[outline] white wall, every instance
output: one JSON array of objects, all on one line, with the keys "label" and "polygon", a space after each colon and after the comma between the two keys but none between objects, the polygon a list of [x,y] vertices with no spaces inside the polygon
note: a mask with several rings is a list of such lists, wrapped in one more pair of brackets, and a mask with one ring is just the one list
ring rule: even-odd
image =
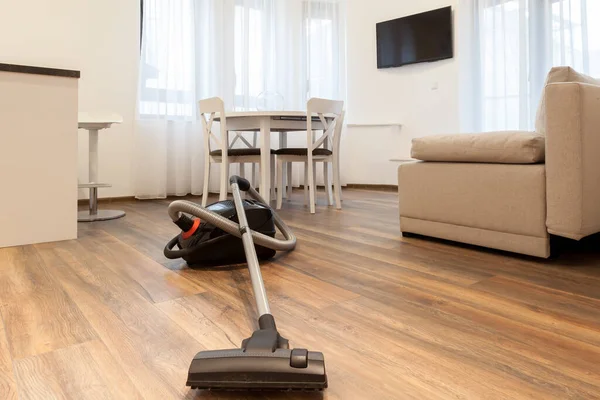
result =
[{"label": "white wall", "polygon": [[[133,194],[132,170],[133,122],[135,109],[136,81],[139,53],[139,1],[107,0],[30,0],[24,1],[0,0],[0,54],[0,62],[81,70],[79,86],[79,108],[83,111],[112,111],[122,115],[125,123],[102,132],[100,136],[100,180],[113,184],[113,188],[100,190],[101,197],[129,196]],[[87,182],[87,131],[79,131],[79,182]],[[80,191],[80,197],[87,197],[86,191]]]},{"label": "white wall", "polygon": [[[133,132],[134,126],[138,68],[140,52],[139,41],[140,29],[139,25],[140,13],[138,0],[94,0],[86,2],[84,31],[85,41],[81,57],[82,78],[80,84],[80,107],[82,111],[100,112],[104,111],[115,112],[123,116],[124,123],[100,132],[99,147],[99,180],[113,184],[112,188],[99,190],[100,197],[133,196]],[[86,131],[79,130],[79,179],[83,182],[87,182],[88,172],[88,135]],[[87,197],[87,193],[82,191],[81,195]]]},{"label": "white wall", "polygon": [[348,128],[343,143],[343,180],[348,183],[379,184],[397,184],[397,163],[389,162],[391,158],[409,159],[411,138],[427,135],[458,132],[459,124],[458,95],[458,65],[455,46],[455,59],[390,69],[378,70],[376,60],[376,23],[450,5],[455,11],[458,0],[422,0],[418,1],[396,0],[348,0],[347,50],[348,54],[348,123],[375,123],[398,122],[403,124],[402,128]]},{"label": "white wall", "polygon": [[[114,184],[113,188],[100,190],[100,197],[133,196],[133,122],[135,114],[136,80],[139,56],[139,2],[116,0],[91,1],[73,0],[32,0],[24,1],[0,0],[0,38],[0,62],[28,64],[76,69],[81,70],[79,105],[82,111],[112,111],[123,115],[125,123],[102,132],[100,138],[100,180]],[[343,181],[348,183],[397,184],[397,163],[389,162],[390,158],[409,158],[410,142],[413,137],[458,131],[458,64],[456,59],[385,70],[376,70],[375,23],[448,5],[456,6],[457,0],[426,0],[416,1],[394,0],[348,0],[348,123],[401,122],[403,128],[348,128],[343,144]],[[87,133],[79,131],[79,181],[87,181]],[[80,198],[88,195],[80,191]],[[431,89],[437,82],[438,90]]]}]

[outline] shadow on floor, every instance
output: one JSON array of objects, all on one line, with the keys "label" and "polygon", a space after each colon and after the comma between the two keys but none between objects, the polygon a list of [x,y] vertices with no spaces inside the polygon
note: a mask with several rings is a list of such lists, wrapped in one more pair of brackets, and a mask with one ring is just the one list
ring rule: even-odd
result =
[{"label": "shadow on floor", "polygon": [[299,391],[267,391],[263,392],[255,391],[214,391],[190,390],[185,398],[188,400],[238,400],[246,399],[250,400],[261,399],[281,400],[285,399],[312,400],[320,400],[324,399],[324,391],[318,391],[305,392]]},{"label": "shadow on floor", "polygon": [[586,269],[593,268],[600,268],[600,233],[589,236],[579,241],[551,235],[551,250],[552,254],[550,258],[546,259],[479,246],[473,245],[411,233],[403,233],[403,237],[420,239],[449,245],[461,248],[474,250],[487,253],[496,254],[544,264],[566,266],[573,268],[581,267]]}]

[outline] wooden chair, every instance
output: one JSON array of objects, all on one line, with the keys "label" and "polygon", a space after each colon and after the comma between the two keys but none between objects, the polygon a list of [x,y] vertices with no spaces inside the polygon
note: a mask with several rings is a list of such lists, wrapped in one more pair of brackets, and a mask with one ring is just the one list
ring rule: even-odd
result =
[{"label": "wooden chair", "polygon": [[[224,103],[222,99],[216,97],[199,101],[199,112],[202,123],[204,134],[205,156],[205,163],[202,206],[207,205],[211,163],[221,163],[220,184],[220,192],[219,201],[226,200],[229,186],[229,166],[236,163],[240,163],[240,175],[245,178],[245,163],[260,164],[261,160],[260,148],[254,146],[239,132],[235,132],[235,137],[230,144],[226,121],[226,115],[224,111]],[[213,130],[213,125],[216,119],[219,123],[220,127],[220,135],[215,134]],[[242,148],[232,148],[239,140],[248,147]],[[271,186],[274,190],[275,177],[273,168],[271,174]],[[273,149],[271,152],[271,164],[274,164],[275,157]],[[255,173],[253,164],[252,180],[254,179]],[[212,142],[215,142],[216,146],[213,150]],[[256,136],[253,141],[256,145]]]},{"label": "wooden chair", "polygon": [[[283,193],[283,168],[286,163],[289,172],[292,162],[303,162],[305,166],[305,194],[308,187],[308,202],[311,213],[315,214],[316,186],[316,162],[323,162],[324,182],[329,206],[333,204],[329,163],[333,168],[333,182],[336,208],[341,210],[341,193],[339,160],[340,152],[340,142],[344,118],[343,101],[338,101],[316,98],[308,100],[307,109],[307,148],[283,148],[275,151],[277,158],[277,209],[281,209]],[[313,130],[312,120],[315,115],[319,118],[324,127],[322,136],[316,140]]]}]

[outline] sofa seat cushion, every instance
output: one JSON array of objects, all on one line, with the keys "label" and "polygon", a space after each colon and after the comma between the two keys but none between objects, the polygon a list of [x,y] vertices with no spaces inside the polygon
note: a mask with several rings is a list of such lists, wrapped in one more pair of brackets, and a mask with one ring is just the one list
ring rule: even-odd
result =
[{"label": "sofa seat cushion", "polygon": [[431,136],[413,139],[412,144],[411,156],[416,159],[424,161],[451,162],[493,163],[512,164],[528,164],[544,162],[545,156],[545,137],[532,132],[512,131],[493,132],[474,134],[460,134]]}]

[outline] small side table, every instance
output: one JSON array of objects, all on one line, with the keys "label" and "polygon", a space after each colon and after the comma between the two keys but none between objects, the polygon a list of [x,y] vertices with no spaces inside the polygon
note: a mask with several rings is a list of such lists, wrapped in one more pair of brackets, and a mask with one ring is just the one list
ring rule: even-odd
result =
[{"label": "small side table", "polygon": [[79,113],[78,128],[88,130],[89,134],[89,183],[79,184],[77,188],[89,189],[89,211],[82,211],[78,213],[78,222],[87,222],[111,220],[123,217],[127,213],[117,210],[98,210],[98,188],[107,188],[112,186],[107,183],[98,183],[98,135],[100,130],[109,128],[114,124],[123,122],[121,116],[114,114],[106,114],[102,115],[98,114],[83,113]]}]

